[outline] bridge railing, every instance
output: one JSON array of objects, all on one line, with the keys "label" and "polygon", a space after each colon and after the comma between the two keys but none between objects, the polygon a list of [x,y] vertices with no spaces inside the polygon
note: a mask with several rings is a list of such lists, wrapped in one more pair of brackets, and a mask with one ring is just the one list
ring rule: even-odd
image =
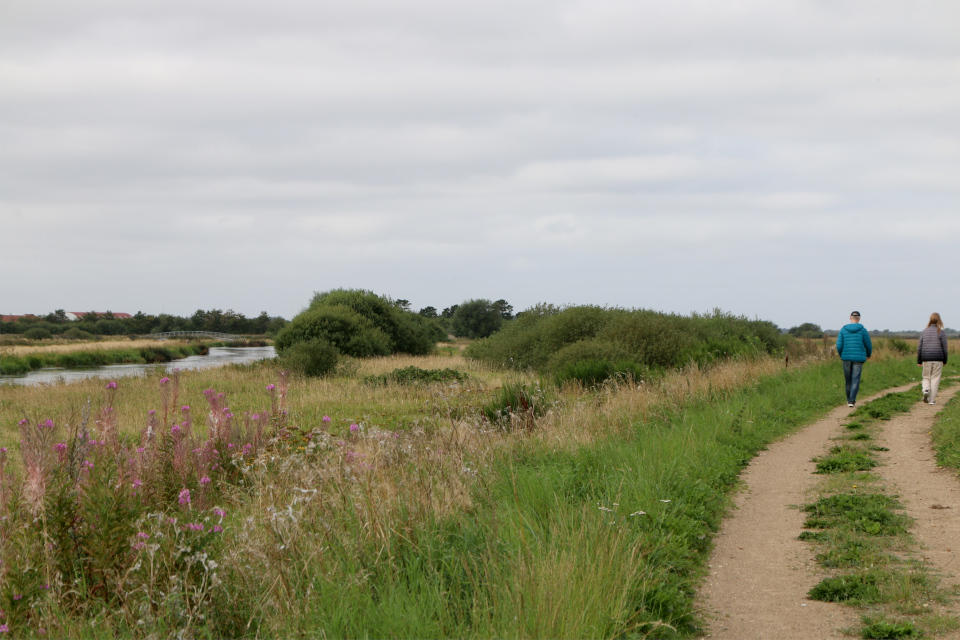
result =
[{"label": "bridge railing", "polygon": [[146,337],[159,340],[173,338],[201,338],[220,341],[231,341],[240,340],[242,336],[218,332],[198,331],[173,331],[160,333],[148,334]]}]

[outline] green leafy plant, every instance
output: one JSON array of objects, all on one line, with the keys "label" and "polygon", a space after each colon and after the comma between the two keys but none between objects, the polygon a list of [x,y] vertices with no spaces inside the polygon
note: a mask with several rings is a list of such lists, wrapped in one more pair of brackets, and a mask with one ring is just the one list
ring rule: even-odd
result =
[{"label": "green leafy plant", "polygon": [[441,369],[424,369],[414,366],[400,368],[385,374],[367,376],[364,380],[367,384],[380,385],[391,383],[404,385],[417,384],[462,382],[469,380],[469,375],[458,370],[449,368]]}]

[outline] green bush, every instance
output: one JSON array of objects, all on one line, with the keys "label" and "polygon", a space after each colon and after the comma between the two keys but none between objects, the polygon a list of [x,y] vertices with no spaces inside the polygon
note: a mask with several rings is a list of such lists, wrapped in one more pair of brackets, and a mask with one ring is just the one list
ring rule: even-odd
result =
[{"label": "green bush", "polygon": [[312,308],[296,316],[289,325],[279,332],[275,340],[275,346],[279,354],[283,355],[287,349],[297,343],[321,340],[333,345],[341,353],[355,357],[384,356],[393,353],[393,344],[389,336],[368,319],[349,307],[338,305]]},{"label": "green bush", "polygon": [[785,339],[772,323],[733,316],[717,310],[708,315],[681,316],[646,310],[630,310],[589,306],[559,308],[548,305],[539,305],[524,312],[494,335],[470,345],[464,354],[491,365],[522,370],[532,369],[545,373],[554,373],[570,363],[583,360],[631,361],[642,367],[654,369],[681,366],[691,361],[705,364],[736,355],[748,356],[759,353],[773,353],[783,348]]},{"label": "green bush", "polygon": [[34,327],[22,333],[23,337],[33,340],[51,339],[52,335],[50,331],[44,328],[38,327]]},{"label": "green bush", "polygon": [[314,310],[325,307],[338,306],[349,308],[369,321],[390,339],[390,353],[397,352],[415,355],[425,355],[433,352],[437,341],[446,338],[446,334],[435,321],[402,308],[389,298],[364,290],[335,289],[331,291],[315,294],[307,310]]},{"label": "green bush", "polygon": [[587,387],[598,385],[609,379],[616,379],[633,382],[639,382],[649,377],[649,369],[628,360],[619,361],[601,360],[582,360],[569,363],[558,369],[554,375],[554,379],[557,386],[561,386],[566,382],[574,380]]},{"label": "green bush", "polygon": [[338,363],[340,354],[336,347],[321,338],[308,341],[296,343],[286,349],[281,359],[283,366],[293,371],[309,377],[323,377],[334,371]]},{"label": "green bush", "polygon": [[483,299],[474,299],[459,304],[451,319],[451,325],[454,335],[473,339],[486,338],[500,329],[503,324],[503,318],[499,307],[495,306],[491,301]]},{"label": "green bush", "polygon": [[94,338],[93,334],[92,334],[77,327],[72,327],[62,334],[63,338],[78,340],[90,340]]},{"label": "green bush", "polygon": [[448,368],[444,369],[428,370],[413,366],[401,368],[385,374],[368,376],[364,380],[367,384],[382,385],[390,383],[406,385],[417,384],[463,382],[469,379],[468,375],[455,369]]}]

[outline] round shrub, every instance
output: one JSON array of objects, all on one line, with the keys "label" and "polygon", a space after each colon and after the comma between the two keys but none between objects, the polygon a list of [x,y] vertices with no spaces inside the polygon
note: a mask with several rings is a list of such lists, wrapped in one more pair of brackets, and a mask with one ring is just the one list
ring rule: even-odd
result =
[{"label": "round shrub", "polygon": [[451,326],[456,336],[475,339],[488,337],[500,329],[503,323],[503,318],[499,308],[495,307],[491,301],[482,299],[476,299],[467,301],[459,305],[451,320]]},{"label": "round shrub", "polygon": [[419,355],[425,355],[433,352],[437,341],[445,336],[436,322],[397,306],[391,299],[363,290],[336,289],[328,292],[315,294],[308,311],[335,306],[349,308],[369,321],[389,338],[391,351]]},{"label": "round shrub", "polygon": [[547,363],[546,370],[552,372],[560,371],[570,365],[587,361],[615,361],[630,360],[631,354],[619,344],[597,340],[582,340],[565,346],[551,356]]},{"label": "round shrub", "polygon": [[340,354],[336,347],[325,340],[318,339],[295,343],[284,351],[281,362],[284,367],[308,377],[321,377],[333,372],[338,363]]},{"label": "round shrub", "polygon": [[72,327],[62,334],[63,338],[78,340],[89,340],[95,338],[92,334],[76,327]]},{"label": "round shrub", "polygon": [[34,327],[22,333],[22,336],[31,340],[35,340],[52,339],[52,333],[46,329],[39,327]]},{"label": "round shrub", "polygon": [[282,355],[294,344],[316,340],[323,340],[333,345],[341,353],[355,357],[382,356],[392,354],[391,338],[369,320],[352,309],[341,305],[315,307],[296,316],[293,321],[277,334],[275,345],[278,353]]}]

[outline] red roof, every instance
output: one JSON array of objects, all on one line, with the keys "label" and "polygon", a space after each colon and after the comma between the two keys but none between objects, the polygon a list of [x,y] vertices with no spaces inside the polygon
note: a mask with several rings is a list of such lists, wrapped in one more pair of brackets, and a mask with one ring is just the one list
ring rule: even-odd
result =
[{"label": "red roof", "polygon": [[[102,317],[107,312],[70,312],[79,318],[82,318],[90,313],[95,313],[98,317]],[[115,318],[122,319],[130,318],[133,316],[131,314],[123,312],[116,312],[112,314]]]}]

